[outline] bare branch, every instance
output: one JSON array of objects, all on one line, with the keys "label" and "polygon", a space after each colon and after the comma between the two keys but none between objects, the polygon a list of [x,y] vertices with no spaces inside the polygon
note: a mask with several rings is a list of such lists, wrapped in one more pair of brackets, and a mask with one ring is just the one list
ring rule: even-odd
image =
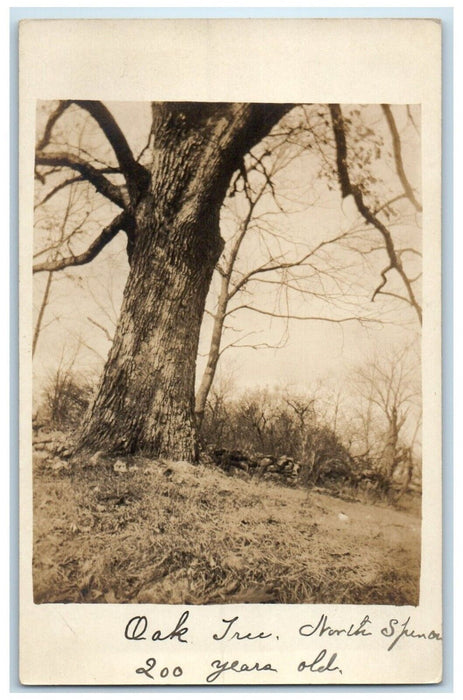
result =
[{"label": "bare branch", "polygon": [[128,225],[129,219],[127,214],[123,212],[116,217],[109,225],[105,227],[98,237],[94,240],[86,251],[77,255],[72,255],[66,258],[36,264],[33,268],[34,273],[45,271],[55,271],[64,269],[71,266],[77,266],[85,264],[93,260],[101,251],[116,235],[123,228]]},{"label": "bare branch", "polygon": [[35,205],[33,209],[36,209],[43,205],[48,201],[60,191],[69,186],[78,182],[83,182],[83,177],[79,175],[71,178],[68,178],[60,183],[49,191],[42,200]]},{"label": "bare branch", "polygon": [[414,193],[405,173],[401,151],[401,142],[400,137],[395,120],[390,107],[388,104],[382,104],[381,106],[385,115],[391,133],[393,146],[394,156],[397,173],[404,189],[405,194],[418,212],[422,212],[422,206],[415,197]]},{"label": "bare branch", "polygon": [[396,202],[407,197],[407,195],[405,194],[401,194],[394,197],[383,204],[373,211],[374,215],[376,215],[382,211],[382,210],[386,209]]},{"label": "bare branch", "polygon": [[34,259],[41,257],[45,254],[51,251],[55,251],[59,252],[59,248],[65,243],[72,254],[72,251],[70,246],[70,242],[73,237],[82,232],[82,227],[87,220],[87,215],[66,235],[62,235],[58,240],[33,254]]},{"label": "bare branch", "polygon": [[383,290],[377,288],[375,292],[375,294],[380,294],[384,296],[387,296],[395,298],[408,303],[409,301],[407,298],[401,295],[391,292],[381,291]]},{"label": "bare branch", "polygon": [[383,282],[375,292],[373,298],[385,284],[384,275],[389,269],[395,269],[402,279],[407,291],[410,305],[414,308],[418,317],[420,324],[422,323],[422,310],[415,296],[409,279],[405,272],[395,249],[391,233],[388,229],[374,214],[365,203],[362,192],[359,187],[351,183],[347,163],[347,147],[343,119],[341,109],[338,104],[329,104],[332,119],[333,129],[335,135],[338,175],[343,199],[352,194],[359,211],[366,221],[371,224],[382,234],[390,264],[381,274],[383,278]]},{"label": "bare branch", "polygon": [[37,152],[36,157],[36,165],[48,165],[60,167],[65,167],[79,172],[82,177],[93,185],[97,191],[121,208],[124,209],[128,203],[123,189],[115,185],[108,180],[100,170],[96,168],[86,161],[75,155],[67,152]]},{"label": "bare branch", "polygon": [[342,323],[354,321],[360,323],[384,323],[384,321],[371,318],[354,316],[336,319],[318,316],[302,316],[289,313],[280,314],[275,312],[257,308],[249,305],[241,305],[227,311],[227,316],[232,314],[239,310],[244,309],[275,318],[309,321],[321,321],[333,323]]},{"label": "bare branch", "polygon": [[38,151],[42,150],[49,144],[53,128],[56,122],[64,112],[70,105],[71,101],[68,100],[64,101],[60,101],[57,107],[54,111],[49,117],[42,137],[39,141],[36,147]]},{"label": "bare branch", "polygon": [[397,251],[400,256],[402,253],[406,253],[406,252],[414,254],[420,257],[422,257],[422,253],[419,251],[415,249],[410,247],[405,247],[407,248],[403,248]]},{"label": "bare branch", "polygon": [[88,316],[87,315],[87,320],[102,331],[106,337],[109,342],[113,342],[113,338],[106,327],[101,324],[92,318]]},{"label": "bare branch", "polygon": [[319,250],[328,245],[339,241],[349,235],[349,232],[343,232],[343,233],[331,239],[322,242],[306,254],[297,260],[290,262],[284,262],[272,264],[270,260],[265,264],[251,271],[242,277],[242,279],[238,282],[236,284],[230,292],[228,298],[230,299],[252,278],[256,275],[267,272],[287,270],[304,265],[310,257],[316,254]]},{"label": "bare branch", "polygon": [[133,187],[139,192],[140,187],[147,183],[149,176],[147,170],[139,163],[135,159],[125,136],[110,111],[99,101],[88,101],[75,101],[75,104],[88,112],[98,124],[107,138],[113,149],[122,172],[130,189]]},{"label": "bare branch", "polygon": [[48,274],[44,293],[42,299],[36,323],[34,330],[32,348],[32,356],[34,356],[38,341],[41,329],[43,328],[43,317],[48,303],[53,276],[53,272],[51,270]]},{"label": "bare branch", "polygon": [[374,291],[371,298],[371,301],[374,301],[377,294],[381,293],[383,288],[388,283],[387,276],[386,276],[389,271],[393,269],[393,265],[389,265],[383,270],[382,270],[380,274],[382,278],[382,281]]},{"label": "bare branch", "polygon": [[238,340],[234,342],[230,343],[222,348],[220,352],[220,357],[222,357],[223,353],[230,348],[259,350],[264,349],[271,349],[276,350],[281,349],[286,346],[288,340],[283,338],[279,343],[272,344],[272,343],[263,342],[252,344],[242,344]]},{"label": "bare branch", "polygon": [[408,105],[406,106],[407,114],[408,118],[412,124],[416,132],[419,134],[419,131],[412,114],[411,112],[410,105]]}]

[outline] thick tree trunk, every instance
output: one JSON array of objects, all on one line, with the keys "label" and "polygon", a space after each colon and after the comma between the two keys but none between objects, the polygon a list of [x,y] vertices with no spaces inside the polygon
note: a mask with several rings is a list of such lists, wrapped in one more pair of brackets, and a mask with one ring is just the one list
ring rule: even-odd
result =
[{"label": "thick tree trunk", "polygon": [[79,448],[117,453],[143,452],[152,455],[193,461],[198,457],[194,404],[195,367],[200,328],[207,294],[215,265],[223,248],[219,228],[219,214],[229,181],[245,153],[260,140],[290,107],[286,105],[208,105],[162,103],[153,106],[151,182],[134,208],[130,250],[130,270],[115,338],[95,400],[83,423],[78,442]]},{"label": "thick tree trunk", "polygon": [[[220,241],[217,235],[217,222],[201,218],[187,234],[182,226],[170,227],[169,240],[153,248],[150,236],[146,246],[138,245],[134,251],[119,323],[114,342],[104,373],[103,380],[90,415],[82,430],[81,443],[96,449],[130,453],[141,451],[156,455],[191,460],[196,458],[195,427],[193,421],[193,406],[195,367],[198,340],[205,300],[215,263],[220,253]],[[215,228],[215,234],[198,245],[194,231],[196,225],[203,230]]]}]

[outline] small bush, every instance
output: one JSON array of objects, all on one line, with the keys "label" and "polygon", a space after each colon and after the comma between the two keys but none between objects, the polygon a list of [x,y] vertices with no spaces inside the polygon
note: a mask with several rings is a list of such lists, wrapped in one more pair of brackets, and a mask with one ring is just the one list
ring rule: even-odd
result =
[{"label": "small bush", "polygon": [[50,377],[42,393],[42,401],[39,411],[42,420],[54,429],[65,430],[71,430],[77,427],[89,405],[93,392],[93,384],[71,369],[59,367],[55,373]]},{"label": "small bush", "polygon": [[352,482],[354,478],[355,465],[352,457],[333,430],[325,426],[313,426],[307,433],[303,453],[303,468],[304,480],[309,483],[323,485],[327,482]]}]

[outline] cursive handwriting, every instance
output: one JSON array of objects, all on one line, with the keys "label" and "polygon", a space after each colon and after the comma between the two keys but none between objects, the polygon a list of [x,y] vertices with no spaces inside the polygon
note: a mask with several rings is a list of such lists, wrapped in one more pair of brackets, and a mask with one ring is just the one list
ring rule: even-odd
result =
[{"label": "cursive handwriting", "polygon": [[[170,632],[164,633],[160,630],[156,630],[151,636],[151,641],[157,641],[176,640],[183,643],[187,643],[189,641],[183,637],[189,632],[188,627],[183,627],[184,623],[188,620],[189,615],[189,611],[184,611],[177,622],[175,626]],[[135,616],[128,621],[124,633],[125,638],[129,640],[140,641],[148,639],[145,635],[148,627],[148,621],[146,616]]]},{"label": "cursive handwriting", "polygon": [[327,624],[328,620],[328,616],[326,614],[322,614],[315,626],[309,623],[302,625],[299,629],[299,635],[309,637],[315,635],[317,632],[320,637],[326,634],[329,636],[339,636],[344,635],[348,637],[357,636],[371,636],[372,632],[367,630],[366,627],[371,624],[371,620],[367,614],[360,623],[356,627],[353,623],[347,628],[334,628]]},{"label": "cursive handwriting", "polygon": [[[313,638],[313,642],[305,642],[307,647],[298,658],[292,657],[298,673],[325,674],[326,678],[333,673],[342,675],[346,665],[339,658],[338,653],[326,648],[320,649],[323,644],[341,644],[331,639],[345,638],[347,645],[354,644],[354,649],[360,647],[356,642],[371,636],[385,638],[388,652],[394,649],[402,639],[442,641],[441,633],[429,628],[415,629],[411,616],[387,619],[379,624],[366,614],[361,618],[359,614],[354,623],[346,622],[344,627],[334,624],[334,616],[324,613],[319,613],[309,621],[299,620],[294,629],[294,634],[298,629],[298,637]],[[221,683],[247,683],[251,673],[260,674],[263,683],[271,683],[268,673],[278,673],[278,668],[271,663],[254,659],[265,651],[265,640],[269,640],[272,647],[279,640],[278,629],[270,632],[267,624],[247,624],[245,615],[236,615],[216,621],[209,635],[209,640],[225,644],[223,653],[217,650],[218,659],[211,661],[204,674],[206,684]],[[137,615],[129,619],[124,630],[125,640],[134,641],[189,643],[192,623],[189,610],[180,613],[174,611],[167,624],[155,625],[146,615]],[[144,664],[133,667],[137,675],[154,682],[158,679],[178,679],[185,674],[181,658],[172,661],[172,654],[167,659],[168,666],[158,661],[148,651]],[[232,651],[226,650],[226,644],[245,641],[247,649],[254,647],[249,642],[258,641],[258,649],[252,653],[251,661],[233,660]],[[306,674],[304,682],[318,682],[315,676]],[[244,674],[238,681],[235,674]],[[324,638],[321,642],[314,641],[318,638]],[[355,640],[349,643],[348,638]]]},{"label": "cursive handwriting", "polygon": [[337,657],[337,653],[333,653],[326,664],[321,663],[325,658],[328,653],[326,649],[321,650],[313,661],[309,663],[302,661],[298,666],[298,671],[301,672],[307,669],[313,672],[323,673],[324,672],[331,672],[338,671],[338,673],[342,674],[342,671],[340,667],[334,665]]},{"label": "cursive handwriting", "polygon": [[[143,674],[152,680],[154,680],[154,676],[150,672],[154,670],[157,662],[153,657],[146,659],[146,667],[140,667],[136,669],[136,674]],[[171,671],[168,667],[165,667],[160,670],[159,674],[162,679],[168,677]],[[183,675],[183,670],[180,666],[176,666],[172,671],[172,676],[177,677]]]},{"label": "cursive handwriting", "polygon": [[245,663],[241,663],[237,660],[231,662],[227,661],[222,661],[217,659],[211,662],[211,666],[217,670],[211,672],[206,678],[206,683],[212,683],[218,679],[222,674],[231,671],[236,673],[249,672],[263,672],[267,671],[274,672],[278,672],[276,668],[274,668],[268,663],[261,666],[259,662],[255,662],[249,665]]},{"label": "cursive handwriting", "polygon": [[390,652],[403,636],[417,639],[431,640],[435,640],[439,641],[443,639],[440,634],[433,630],[427,633],[418,632],[408,627],[410,620],[410,615],[404,622],[400,623],[397,619],[393,618],[389,620],[388,626],[381,630],[381,634],[386,637],[393,638],[393,640],[387,650]]},{"label": "cursive handwriting", "polygon": [[273,636],[272,633],[268,633],[260,632],[256,634],[252,634],[249,632],[244,634],[237,631],[230,632],[233,626],[239,619],[238,615],[229,620],[222,618],[222,622],[227,626],[221,635],[213,634],[213,639],[217,641],[228,640],[235,639],[239,641],[245,640],[266,639]]}]

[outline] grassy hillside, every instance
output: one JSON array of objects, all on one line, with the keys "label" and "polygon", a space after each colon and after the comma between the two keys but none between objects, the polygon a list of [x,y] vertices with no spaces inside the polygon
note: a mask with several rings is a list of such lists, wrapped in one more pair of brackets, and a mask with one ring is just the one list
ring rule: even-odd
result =
[{"label": "grassy hillside", "polygon": [[387,506],[344,500],[315,489],[292,488],[243,475],[228,476],[216,467],[153,461],[143,458],[120,461],[99,458],[74,463],[61,459],[42,447],[34,461],[34,602],[127,603],[312,603],[417,604],[419,595],[420,541],[420,516],[416,510],[400,510]]}]

